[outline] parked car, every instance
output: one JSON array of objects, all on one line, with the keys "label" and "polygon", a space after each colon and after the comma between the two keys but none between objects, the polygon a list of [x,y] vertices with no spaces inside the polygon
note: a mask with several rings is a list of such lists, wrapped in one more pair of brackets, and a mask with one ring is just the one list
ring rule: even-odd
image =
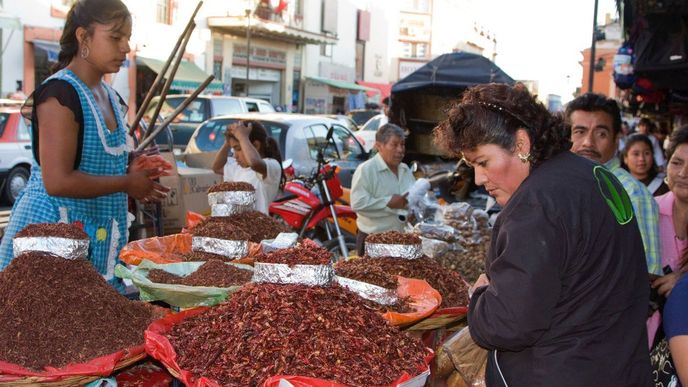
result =
[{"label": "parked car", "polygon": [[30,174],[30,169],[33,158],[30,128],[20,112],[21,101],[14,106],[8,106],[0,101],[0,189],[3,199],[12,205],[26,185]]},{"label": "parked car", "polygon": [[366,151],[370,152],[374,145],[377,131],[380,127],[388,122],[388,119],[385,114],[379,114],[369,119],[356,133],[357,138],[361,141]]},{"label": "parked car", "polygon": [[347,113],[347,116],[351,118],[355,122],[357,126],[361,126],[371,118],[376,115],[381,113],[381,111],[376,109],[358,109],[356,110],[352,110]]},{"label": "parked car", "polygon": [[335,120],[322,116],[279,113],[264,114],[246,113],[212,118],[200,125],[191,138],[185,152],[187,154],[193,154],[218,151],[223,145],[225,140],[224,133],[227,127],[238,120],[255,120],[261,122],[265,127],[270,135],[278,142],[283,159],[292,159],[296,176],[304,175],[308,177],[317,166],[316,158],[318,149],[325,141],[329,127],[334,127],[334,141],[337,147],[330,145],[325,150],[325,159],[332,160],[340,168],[339,175],[344,187],[350,187],[353,173],[359,164],[368,159],[369,155],[355,137],[353,133]]},{"label": "parked car", "polygon": [[341,124],[351,131],[354,132],[358,130],[359,130],[359,126],[348,116],[347,115],[335,114],[325,114],[323,116],[337,120]]},{"label": "parked car", "polygon": [[[206,95],[201,95],[192,101],[169,127],[171,131],[173,146],[176,150],[183,151],[196,128],[203,122],[213,117],[230,114],[253,112],[267,113],[275,111],[271,104],[263,100],[251,98],[241,97]],[[158,119],[158,124],[171,113],[186,99],[189,95],[171,95],[166,98]],[[159,96],[153,98],[144,116],[144,121],[149,122],[160,100]],[[170,141],[169,134],[164,131],[155,138],[156,143],[164,149],[168,149]]]}]

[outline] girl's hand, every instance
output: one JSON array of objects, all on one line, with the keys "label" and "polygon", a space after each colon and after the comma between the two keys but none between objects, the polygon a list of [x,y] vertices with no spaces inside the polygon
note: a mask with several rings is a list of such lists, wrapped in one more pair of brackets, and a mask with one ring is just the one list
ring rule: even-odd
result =
[{"label": "girl's hand", "polygon": [[237,122],[229,126],[228,131],[238,140],[241,138],[249,138],[250,132],[251,134],[252,129],[251,125],[243,122]]},{"label": "girl's hand", "polygon": [[651,285],[653,288],[657,288],[658,293],[663,296],[668,297],[679,278],[681,273],[673,272],[671,273],[660,277],[653,281]]},{"label": "girl's hand", "polygon": [[152,180],[151,176],[159,172],[157,169],[150,169],[146,170],[134,171],[127,174],[127,194],[135,199],[146,203],[153,202],[157,202],[165,198],[170,189]]}]

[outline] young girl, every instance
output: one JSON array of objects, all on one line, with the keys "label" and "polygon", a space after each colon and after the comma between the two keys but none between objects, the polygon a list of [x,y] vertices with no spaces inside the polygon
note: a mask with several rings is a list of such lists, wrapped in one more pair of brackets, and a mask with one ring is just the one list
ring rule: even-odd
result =
[{"label": "young girl", "polygon": [[[225,133],[225,143],[218,153],[213,164],[213,169],[216,173],[224,176],[224,181],[243,181],[251,183],[256,188],[256,209],[267,214],[269,204],[275,199],[279,189],[282,177],[281,155],[276,141],[268,135],[266,130],[262,124],[256,121],[239,121],[229,126]],[[232,149],[235,157],[227,157]]]},{"label": "young girl", "polygon": [[669,190],[663,179],[665,175],[658,172],[654,159],[654,152],[652,143],[646,135],[640,134],[635,134],[628,137],[624,148],[621,155],[621,166],[628,171],[637,179],[646,185],[649,191],[655,196],[659,196],[665,194]]}]

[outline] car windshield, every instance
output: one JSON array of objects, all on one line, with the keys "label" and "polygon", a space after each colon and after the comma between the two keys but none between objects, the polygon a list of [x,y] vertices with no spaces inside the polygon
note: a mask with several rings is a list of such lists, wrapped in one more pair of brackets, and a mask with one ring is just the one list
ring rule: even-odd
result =
[{"label": "car windshield", "polygon": [[[178,123],[200,123],[208,119],[208,113],[209,111],[207,99],[195,99],[177,116],[173,122]],[[160,115],[162,119],[170,114],[183,102],[185,98],[168,97],[160,111]],[[145,119],[149,122],[156,106],[152,105],[146,114]]]},{"label": "car windshield", "polygon": [[[223,145],[225,141],[224,133],[227,127],[238,120],[229,118],[227,119],[216,119],[208,121],[199,127],[195,140],[196,146],[203,152],[211,152],[218,151]],[[280,137],[282,132],[288,128],[288,125],[269,121],[258,120],[266,129],[269,135],[275,139],[281,147]]]},{"label": "car windshield", "polygon": [[318,150],[324,147],[324,155],[325,159],[347,160],[356,160],[361,158],[363,151],[360,145],[351,133],[343,127],[338,125],[333,125],[334,128],[333,133],[334,147],[331,141],[328,145],[325,141],[329,129],[323,124],[312,125],[303,129],[304,134],[308,145],[310,156],[313,160],[317,160]]},{"label": "car windshield", "polygon": [[361,110],[359,111],[352,111],[348,114],[357,126],[358,125],[362,125],[371,118],[376,115],[380,113],[379,111],[375,110]]},{"label": "car windshield", "polygon": [[361,128],[361,130],[370,131],[377,131],[380,126],[382,118],[383,117],[379,115],[372,118]]},{"label": "car windshield", "polygon": [[9,120],[10,114],[8,113],[0,113],[0,136],[1,138],[4,133],[5,129]]}]

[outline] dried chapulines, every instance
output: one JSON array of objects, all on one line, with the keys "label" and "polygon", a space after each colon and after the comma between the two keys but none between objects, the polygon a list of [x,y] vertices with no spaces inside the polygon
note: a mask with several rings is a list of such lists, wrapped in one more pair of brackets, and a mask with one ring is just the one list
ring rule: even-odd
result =
[{"label": "dried chapulines", "polygon": [[267,254],[263,253],[255,257],[256,262],[264,263],[285,264],[292,266],[297,264],[310,265],[326,265],[330,263],[332,258],[332,254],[324,248],[303,243],[291,248],[276,250]]},{"label": "dried chapulines", "polygon": [[398,280],[395,276],[388,273],[377,266],[373,266],[357,264],[354,262],[357,260],[339,261],[335,267],[335,272],[337,276],[343,277],[367,283],[389,289],[396,289],[398,286]]},{"label": "dried chapulines", "polygon": [[32,237],[57,237],[82,240],[85,239],[89,239],[88,235],[80,228],[76,224],[62,223],[42,223],[40,224],[29,224],[15,235],[15,238]]},{"label": "dried chapulines", "polygon": [[249,240],[249,234],[232,223],[225,219],[213,217],[198,224],[190,230],[190,231],[194,237],[204,237],[228,240],[246,241]]},{"label": "dried chapulines", "polygon": [[191,251],[191,252],[181,255],[182,262],[198,262],[214,260],[218,260],[226,262],[230,262],[236,260],[236,258],[217,254],[209,253],[201,251]]},{"label": "dried chapulines", "polygon": [[228,287],[246,284],[252,279],[252,272],[249,270],[242,269],[227,264],[220,260],[212,260],[203,264],[194,272],[186,276],[178,276],[159,269],[154,269],[149,272],[148,278],[152,281],[158,283],[176,284],[190,286]]},{"label": "dried chapulines", "polygon": [[214,185],[209,188],[208,193],[216,192],[235,191],[255,191],[255,187],[251,184],[247,182],[223,182]]},{"label": "dried chapulines", "polygon": [[465,282],[458,273],[445,268],[433,259],[426,257],[413,260],[408,260],[389,257],[382,257],[378,258],[369,258],[354,260],[351,261],[351,265],[373,266],[377,267],[390,274],[404,277],[421,279],[426,281],[442,295],[442,303],[439,307],[449,307],[464,306],[468,305],[468,288]]},{"label": "dried chapulines", "polygon": [[405,233],[397,231],[386,231],[388,232],[377,233],[371,234],[367,236],[365,242],[373,244],[393,244],[412,245],[421,243],[420,237],[414,234],[410,233]]},{"label": "dried chapulines", "polygon": [[270,376],[281,374],[306,376],[330,380],[354,386],[390,384],[405,372],[414,375],[418,374],[427,352],[419,340],[391,326],[375,311],[369,309],[360,297],[338,286],[324,288],[298,285],[251,284],[236,292],[229,301],[174,326],[167,336],[176,351],[176,360],[182,369],[229,386],[257,386]]},{"label": "dried chapulines", "polygon": [[248,211],[235,214],[226,218],[226,220],[249,234],[249,241],[256,243],[260,243],[262,240],[275,239],[279,233],[292,231],[287,226],[259,211]]},{"label": "dried chapulines", "polygon": [[143,333],[150,322],[154,319],[151,307],[143,303],[128,300],[108,284],[89,262],[83,259],[67,260],[44,252],[27,252],[14,259],[0,274],[0,361],[12,363],[34,370],[42,370],[44,366],[61,367],[71,363],[80,363],[144,343]]}]

